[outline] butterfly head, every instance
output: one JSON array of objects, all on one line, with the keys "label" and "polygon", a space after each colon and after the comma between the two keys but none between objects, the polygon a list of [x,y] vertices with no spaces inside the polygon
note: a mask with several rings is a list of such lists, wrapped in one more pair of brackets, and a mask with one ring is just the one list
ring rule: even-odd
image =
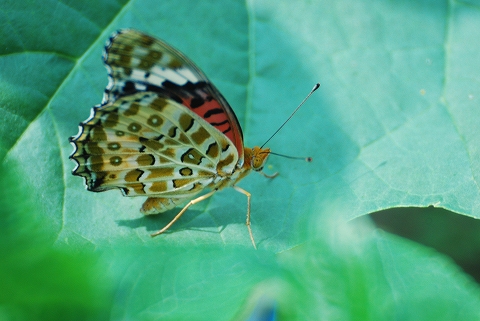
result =
[{"label": "butterfly head", "polygon": [[246,148],[245,151],[245,162],[250,165],[251,169],[255,170],[256,171],[262,171],[263,168],[268,157],[270,153],[270,149],[268,148],[263,148],[263,149],[257,146],[253,147],[255,148],[249,149],[251,148]]}]

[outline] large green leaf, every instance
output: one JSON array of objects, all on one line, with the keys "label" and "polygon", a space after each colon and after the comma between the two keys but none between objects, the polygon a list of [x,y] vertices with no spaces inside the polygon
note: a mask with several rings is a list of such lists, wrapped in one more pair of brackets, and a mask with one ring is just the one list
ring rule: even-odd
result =
[{"label": "large green leaf", "polygon": [[[357,240],[338,232],[348,219],[397,206],[435,206],[480,219],[480,151],[479,102],[480,38],[472,31],[480,29],[479,1],[321,1],[159,1],[40,1],[18,2],[7,0],[0,7],[0,154],[5,170],[16,177],[22,196],[34,205],[34,210],[18,212],[43,227],[41,248],[53,246],[74,253],[96,249],[109,264],[112,277],[118,277],[118,288],[110,316],[115,319],[180,319],[239,318],[262,302],[256,295],[278,303],[273,310],[286,319],[323,315],[367,319],[415,318],[414,313],[432,317],[417,301],[428,298],[430,304],[443,303],[437,316],[448,321],[458,305],[466,303],[461,316],[475,317],[478,291],[445,259],[413,244],[366,232]],[[261,251],[254,253],[245,227],[246,197],[228,189],[191,208],[167,233],[151,240],[149,233],[163,227],[177,211],[146,219],[139,212],[142,199],[122,197],[119,192],[95,193],[85,192],[81,179],[70,174],[74,164],[67,159],[72,149],[67,139],[76,133],[77,124],[88,117],[91,106],[100,103],[107,78],[100,58],[105,41],[114,30],[125,27],[138,29],[168,41],[196,62],[229,100],[242,124],[246,146],[260,145],[272,134],[318,80],[323,86],[268,145],[274,152],[313,157],[312,164],[271,156],[266,172],[281,172],[273,181],[254,174],[238,184],[252,193],[252,228]],[[286,293],[300,293],[305,299],[288,303]],[[353,250],[335,252],[338,240]],[[434,276],[450,280],[434,287]],[[379,305],[372,297],[386,296],[385,305]]]}]

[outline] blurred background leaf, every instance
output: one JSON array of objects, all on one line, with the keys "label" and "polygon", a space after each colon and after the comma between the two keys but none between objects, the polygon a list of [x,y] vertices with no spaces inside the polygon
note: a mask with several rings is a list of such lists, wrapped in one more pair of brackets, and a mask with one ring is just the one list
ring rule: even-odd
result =
[{"label": "blurred background leaf", "polygon": [[[480,218],[478,178],[480,171],[479,82],[480,40],[474,32],[480,22],[478,1],[330,1],[222,1],[149,1],[30,1],[26,3],[6,0],[0,9],[0,118],[0,158],[6,171],[16,178],[11,184],[25,196],[15,199],[5,194],[1,196],[11,216],[20,220],[3,236],[12,259],[5,261],[3,277],[21,266],[33,280],[52,267],[61,265],[58,279],[41,287],[49,301],[36,300],[26,282],[17,288],[25,302],[3,296],[1,313],[26,315],[34,309],[37,317],[53,302],[69,313],[79,308],[86,315],[116,319],[244,319],[263,307],[284,320],[334,316],[356,319],[413,319],[434,317],[448,321],[460,304],[463,319],[477,319],[478,289],[448,259],[419,245],[371,231],[356,239],[339,232],[347,220],[394,207],[437,207],[475,218]],[[318,80],[323,86],[269,145],[276,152],[314,157],[311,164],[271,157],[267,171],[280,171],[280,176],[271,181],[254,174],[239,185],[252,192],[252,223],[260,251],[252,251],[245,224],[246,199],[234,191],[224,191],[188,211],[170,232],[152,241],[148,234],[166,224],[175,211],[144,219],[138,211],[143,200],[121,197],[119,193],[87,193],[80,179],[72,176],[68,137],[75,134],[77,124],[88,117],[91,106],[100,103],[107,76],[100,57],[105,41],[114,30],[127,27],[138,29],[163,39],[182,51],[200,66],[230,102],[243,126],[246,146],[262,145]],[[115,291],[110,308],[88,304],[108,292],[108,278],[114,279]],[[466,226],[434,218],[426,224],[461,234]],[[69,292],[78,280],[86,280],[78,296],[52,295]],[[444,307],[438,312],[422,309],[424,301]],[[28,236],[33,228],[42,240],[33,247]],[[363,229],[363,219],[350,222],[352,230]],[[475,249],[476,232],[463,243]],[[442,244],[423,238],[423,242],[442,251]],[[306,300],[289,303],[291,292]],[[404,221],[391,221],[388,230],[392,230]],[[39,258],[30,261],[29,247]],[[73,270],[66,261],[82,268]],[[340,251],[334,244],[344,242]]]},{"label": "blurred background leaf", "polygon": [[104,273],[104,266],[106,262],[99,262],[99,256],[92,253],[78,253],[66,247],[52,247],[48,234],[52,232],[47,223],[37,216],[36,205],[25,192],[18,180],[13,167],[8,170],[0,167],[0,189],[2,193],[0,200],[0,252],[2,256],[0,262],[0,320],[102,320],[108,317],[114,285],[113,280],[113,274]]}]

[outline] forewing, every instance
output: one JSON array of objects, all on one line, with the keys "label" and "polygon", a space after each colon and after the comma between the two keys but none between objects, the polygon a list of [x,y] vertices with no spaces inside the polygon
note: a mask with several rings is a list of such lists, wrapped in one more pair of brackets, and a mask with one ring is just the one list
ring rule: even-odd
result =
[{"label": "forewing", "polygon": [[217,178],[218,169],[233,172],[238,160],[238,153],[234,145],[222,134],[199,116],[172,99],[162,96],[155,92],[141,92],[119,97],[115,101],[102,106],[93,108],[91,117],[81,124],[79,134],[70,139],[75,148],[74,152],[70,157],[78,163],[72,174],[84,177],[88,190],[99,192],[110,189],[120,188],[126,196],[146,195],[156,197],[191,197]]},{"label": "forewing", "polygon": [[177,102],[182,104],[201,117],[231,140],[239,154],[239,165],[243,165],[243,139],[240,125],[233,111],[225,99],[196,65],[180,52],[162,41],[137,31],[128,29],[123,29],[112,35],[105,48],[104,60],[109,72],[109,83],[104,96],[104,104],[112,103],[121,97],[141,91],[158,93],[162,96],[168,97]]}]

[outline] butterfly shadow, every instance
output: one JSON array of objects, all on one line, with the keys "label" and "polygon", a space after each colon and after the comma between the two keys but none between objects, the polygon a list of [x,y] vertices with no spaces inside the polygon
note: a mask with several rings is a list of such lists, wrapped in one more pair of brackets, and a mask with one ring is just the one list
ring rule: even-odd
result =
[{"label": "butterfly shadow", "polygon": [[[225,229],[226,225],[221,223],[216,220],[217,215],[213,214],[213,220],[211,215],[207,214],[200,210],[190,209],[184,213],[165,233],[170,233],[185,230],[208,232],[205,228],[221,228],[214,233],[222,232]],[[180,207],[155,215],[147,215],[134,219],[120,220],[116,220],[117,226],[128,227],[134,229],[145,227],[148,234],[153,233],[165,227],[178,213],[182,209]]]}]

